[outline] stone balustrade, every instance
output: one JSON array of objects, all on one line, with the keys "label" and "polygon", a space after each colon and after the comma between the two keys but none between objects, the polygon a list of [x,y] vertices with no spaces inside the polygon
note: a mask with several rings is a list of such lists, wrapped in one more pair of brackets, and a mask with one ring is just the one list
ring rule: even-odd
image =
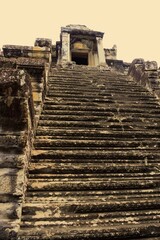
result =
[{"label": "stone balustrade", "polygon": [[144,61],[144,59],[135,59],[131,64],[128,73],[128,75],[143,86],[147,88],[150,92],[153,92],[156,97],[160,98],[160,81],[159,77],[158,68],[157,62],[153,61]]},{"label": "stone balustrade", "polygon": [[0,239],[14,239],[19,229],[22,208],[27,182],[27,171],[31,153],[33,137],[41,110],[46,92],[47,81],[50,64],[44,59],[18,57],[20,58],[10,58],[0,57],[0,133],[0,217],[1,221],[0,232],[1,234]]}]

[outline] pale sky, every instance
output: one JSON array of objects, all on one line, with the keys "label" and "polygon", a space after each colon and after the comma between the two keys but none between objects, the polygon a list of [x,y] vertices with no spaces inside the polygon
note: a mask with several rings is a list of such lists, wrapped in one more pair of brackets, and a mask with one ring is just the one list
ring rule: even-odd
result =
[{"label": "pale sky", "polygon": [[154,60],[157,61],[160,67],[160,0],[80,0],[21,0],[0,0],[0,33],[0,48],[6,44],[24,45],[33,46],[35,39],[40,37],[52,39],[53,45],[59,38],[60,30],[61,26],[65,26],[69,24],[81,24],[85,25],[91,29],[97,31],[105,32],[103,44],[104,48],[110,48],[115,44],[117,45],[118,53],[117,58],[130,62],[136,58],[143,58],[150,61]]}]

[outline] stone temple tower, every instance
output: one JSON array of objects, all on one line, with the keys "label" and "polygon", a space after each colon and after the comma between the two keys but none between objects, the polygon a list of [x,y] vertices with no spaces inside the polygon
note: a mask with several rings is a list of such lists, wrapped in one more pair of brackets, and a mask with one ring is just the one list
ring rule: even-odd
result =
[{"label": "stone temple tower", "polygon": [[84,25],[67,25],[66,27],[62,27],[61,30],[60,38],[60,42],[58,42],[58,59],[59,63],[74,62],[77,64],[79,64],[91,66],[106,65],[105,57],[105,53],[103,47],[103,37],[104,33],[103,32],[95,31],[91,30]]}]

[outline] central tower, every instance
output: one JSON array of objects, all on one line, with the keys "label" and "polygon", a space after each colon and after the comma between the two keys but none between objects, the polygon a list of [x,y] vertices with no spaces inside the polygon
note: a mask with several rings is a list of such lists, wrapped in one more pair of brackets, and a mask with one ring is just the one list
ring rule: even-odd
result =
[{"label": "central tower", "polygon": [[87,65],[91,66],[106,65],[105,54],[103,47],[103,37],[104,33],[103,32],[95,31],[91,30],[84,25],[67,25],[66,27],[62,27],[61,30],[58,55],[58,61],[61,63],[70,62],[74,61],[76,64],[81,65]]}]

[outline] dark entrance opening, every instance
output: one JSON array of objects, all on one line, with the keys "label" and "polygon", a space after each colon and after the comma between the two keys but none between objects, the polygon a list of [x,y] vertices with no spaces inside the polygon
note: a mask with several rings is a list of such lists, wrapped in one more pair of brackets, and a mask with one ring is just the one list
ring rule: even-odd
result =
[{"label": "dark entrance opening", "polygon": [[83,53],[73,52],[72,55],[72,61],[76,62],[77,65],[88,65],[88,53]]}]

